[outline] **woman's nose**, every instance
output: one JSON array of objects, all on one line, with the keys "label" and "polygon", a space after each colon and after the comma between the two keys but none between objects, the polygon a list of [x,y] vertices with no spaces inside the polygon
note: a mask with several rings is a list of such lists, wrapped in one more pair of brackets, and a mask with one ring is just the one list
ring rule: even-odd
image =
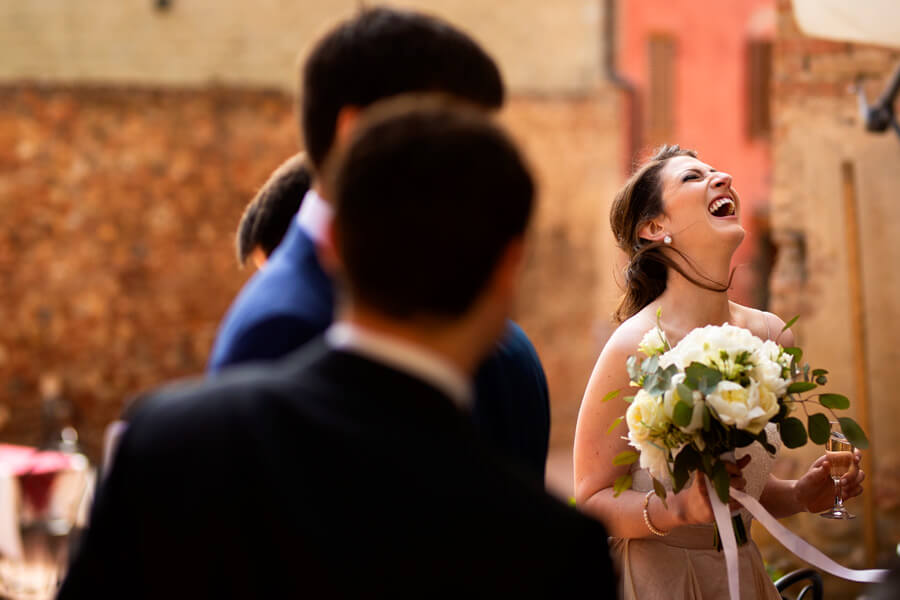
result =
[{"label": "woman's nose", "polygon": [[732,184],[732,177],[729,173],[719,172],[714,175],[712,183],[713,188],[730,188]]}]

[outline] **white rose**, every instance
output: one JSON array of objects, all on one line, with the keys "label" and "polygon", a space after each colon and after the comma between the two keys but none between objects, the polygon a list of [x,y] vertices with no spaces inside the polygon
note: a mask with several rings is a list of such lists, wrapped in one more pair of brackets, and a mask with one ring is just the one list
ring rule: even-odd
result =
[{"label": "white rose", "polygon": [[756,382],[751,383],[750,408],[748,415],[749,420],[744,429],[755,435],[760,433],[765,427],[771,418],[775,416],[780,410],[776,394],[765,386],[756,384]]},{"label": "white rose", "polygon": [[722,423],[726,425],[733,425],[741,429],[747,425],[749,408],[748,409],[749,391],[737,383],[725,380],[720,382],[714,391],[707,396],[706,402],[715,412]]},{"label": "white rose", "polygon": [[759,382],[762,386],[773,393],[777,396],[782,397],[786,392],[789,380],[781,378],[782,370],[782,366],[777,362],[773,361],[766,357],[757,357],[755,367],[749,372],[752,379]]},{"label": "white rose", "polygon": [[646,469],[653,477],[660,481],[665,481],[669,476],[667,454],[663,448],[648,441],[639,446],[640,454],[639,464],[642,469]]},{"label": "white rose", "polygon": [[665,333],[657,327],[646,332],[638,346],[638,350],[649,357],[657,354],[661,354],[666,350],[668,343]]},{"label": "white rose", "polygon": [[650,438],[655,431],[665,427],[668,423],[660,398],[640,389],[626,411],[626,421],[629,429],[628,438],[633,442],[641,442]]}]

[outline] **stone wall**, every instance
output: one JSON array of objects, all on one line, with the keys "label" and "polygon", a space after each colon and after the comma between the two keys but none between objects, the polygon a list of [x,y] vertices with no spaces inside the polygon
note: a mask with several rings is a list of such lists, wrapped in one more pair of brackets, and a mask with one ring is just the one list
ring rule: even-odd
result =
[{"label": "stone wall", "polygon": [[[851,396],[853,416],[866,421],[872,448],[865,453],[866,491],[871,501],[853,500],[849,508],[862,517],[852,522],[828,522],[811,515],[795,516],[790,525],[839,561],[859,567],[891,554],[900,539],[900,444],[894,430],[900,419],[900,409],[894,399],[892,376],[900,356],[898,315],[900,280],[896,266],[899,255],[900,217],[895,209],[895,196],[900,180],[900,141],[894,133],[865,133],[850,87],[861,78],[871,99],[878,94],[900,60],[900,52],[854,44],[825,42],[804,37],[795,25],[789,0],[779,0],[775,53],[774,144],[775,173],[771,222],[779,252],[771,281],[772,309],[787,319],[798,313],[801,317],[794,329],[809,361],[831,371],[829,388]],[[779,466],[782,476],[797,476],[822,449],[815,446],[783,454]],[[855,597],[861,587],[829,579],[826,593],[829,598]],[[776,544],[763,549],[767,559],[786,568],[797,565]],[[877,556],[866,556],[867,537]]]},{"label": "stone wall", "polygon": [[[169,9],[157,10],[155,1],[92,0],[89,6],[67,0],[0,2],[0,82],[33,79],[45,81],[197,85],[215,81],[236,85],[273,86],[292,91],[298,53],[306,48],[330,25],[354,12],[361,3],[357,0],[168,0]],[[389,4],[412,7],[442,16],[471,32],[497,58],[511,89],[522,92],[575,92],[594,89],[600,70],[600,0],[506,0],[500,3],[468,0],[401,0]]]},{"label": "stone wall", "polygon": [[[235,266],[232,236],[244,205],[273,168],[299,147],[290,96],[280,92],[218,87],[190,89],[147,89],[115,87],[37,87],[20,85],[0,89],[0,309],[0,406],[10,410],[10,420],[0,433],[4,441],[33,444],[38,442],[39,422],[38,388],[41,375],[58,374],[77,407],[76,424],[92,456],[97,456],[103,427],[118,414],[124,399],[142,389],[202,371],[221,316],[248,274]],[[619,178],[616,139],[616,94],[600,91],[583,99],[515,97],[501,116],[523,145],[539,178],[541,202],[517,317],[533,338],[546,366],[553,400],[554,444],[570,446],[578,404],[597,351],[594,316],[609,311],[597,265],[603,254],[605,207]]]}]

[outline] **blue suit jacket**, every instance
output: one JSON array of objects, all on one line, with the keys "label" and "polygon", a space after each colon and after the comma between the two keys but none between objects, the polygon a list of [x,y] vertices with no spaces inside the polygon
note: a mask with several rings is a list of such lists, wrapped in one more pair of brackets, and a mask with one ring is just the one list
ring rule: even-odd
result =
[{"label": "blue suit jacket", "polygon": [[[323,332],[332,322],[335,303],[333,284],[318,261],[313,241],[293,219],[283,241],[275,250],[266,266],[250,279],[231,306],[220,328],[208,365],[208,372],[213,373],[234,364],[279,358],[302,346]],[[549,438],[550,419],[548,390],[544,372],[534,347],[519,326],[510,321],[505,335],[494,352],[479,369],[475,379],[475,399],[472,410],[474,423],[486,440],[500,450],[515,458],[543,483]]]}]

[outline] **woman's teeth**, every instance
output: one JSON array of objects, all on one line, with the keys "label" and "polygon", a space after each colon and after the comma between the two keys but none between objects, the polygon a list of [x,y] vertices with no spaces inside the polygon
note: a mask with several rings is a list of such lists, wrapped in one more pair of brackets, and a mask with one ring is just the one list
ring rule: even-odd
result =
[{"label": "woman's teeth", "polygon": [[725,217],[735,215],[735,205],[732,199],[725,197],[723,197],[716,200],[709,205],[709,212],[716,217]]}]

